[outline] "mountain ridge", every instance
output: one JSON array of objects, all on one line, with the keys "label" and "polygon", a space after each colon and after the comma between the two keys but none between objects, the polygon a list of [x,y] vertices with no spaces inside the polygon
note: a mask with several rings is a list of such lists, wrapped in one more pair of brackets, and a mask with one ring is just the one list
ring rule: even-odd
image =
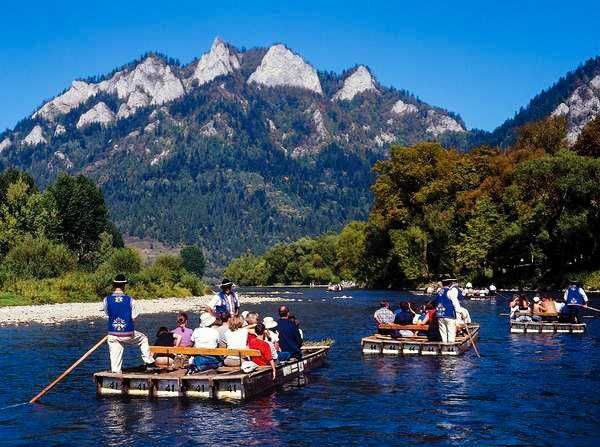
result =
[{"label": "mountain ridge", "polygon": [[185,64],[158,53],[149,53],[104,75],[75,80],[70,87],[44,103],[12,129],[0,133],[0,168],[15,167],[28,171],[43,187],[61,171],[89,176],[102,188],[115,223],[124,234],[174,244],[200,242],[207,250],[209,271],[215,272],[245,250],[260,251],[271,244],[339,229],[350,220],[366,218],[371,202],[372,165],[387,156],[391,144],[410,145],[423,140],[438,140],[448,146],[469,147],[476,138],[491,139],[495,134],[468,132],[460,115],[426,103],[407,91],[381,85],[369,67],[358,64],[339,73],[317,70],[301,56],[283,44],[240,50],[216,37],[209,51]]}]

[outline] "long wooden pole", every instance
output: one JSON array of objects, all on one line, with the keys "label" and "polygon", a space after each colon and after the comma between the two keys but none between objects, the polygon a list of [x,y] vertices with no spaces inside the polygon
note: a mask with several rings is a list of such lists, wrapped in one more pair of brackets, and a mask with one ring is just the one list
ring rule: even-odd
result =
[{"label": "long wooden pole", "polygon": [[582,307],[580,308],[588,309],[593,311],[600,312],[600,309],[598,309],[588,306],[577,304],[569,304],[567,305],[573,306]]},{"label": "long wooden pole", "polygon": [[466,322],[465,324],[465,328],[468,335],[471,343],[478,358],[481,358],[480,354],[473,338],[468,328],[468,324]]},{"label": "long wooden pole", "polygon": [[80,364],[86,359],[104,343],[109,335],[106,335],[99,341],[81,357],[70,366],[59,376],[28,402],[33,404],[49,391],[63,379],[68,375]]}]

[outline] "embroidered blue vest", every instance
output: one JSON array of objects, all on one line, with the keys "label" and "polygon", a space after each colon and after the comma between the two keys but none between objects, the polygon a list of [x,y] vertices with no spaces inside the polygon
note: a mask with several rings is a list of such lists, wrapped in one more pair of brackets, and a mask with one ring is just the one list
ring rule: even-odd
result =
[{"label": "embroidered blue vest", "polygon": [[[450,290],[447,286],[438,291],[436,300],[437,302],[436,310],[436,314],[437,318],[447,318],[456,319],[456,310],[453,303],[448,296],[448,291]],[[459,298],[461,294],[459,290]]]},{"label": "embroidered blue vest", "polygon": [[568,288],[567,295],[567,299],[566,303],[569,304],[575,304],[582,305],[585,303],[582,295],[579,290],[579,289],[580,288],[575,285],[573,285]]},{"label": "embroidered blue vest", "polygon": [[227,295],[222,291],[218,293],[219,301],[215,308],[215,312],[222,314],[227,312],[231,315],[238,311],[239,305],[237,296],[234,292],[231,300],[231,304],[234,308],[230,308],[230,300],[228,300]]},{"label": "embroidered blue vest", "polygon": [[109,335],[124,336],[131,336],[134,332],[134,322],[132,316],[132,299],[130,296],[122,294],[113,294],[106,297],[106,311],[108,315],[108,331]]}]

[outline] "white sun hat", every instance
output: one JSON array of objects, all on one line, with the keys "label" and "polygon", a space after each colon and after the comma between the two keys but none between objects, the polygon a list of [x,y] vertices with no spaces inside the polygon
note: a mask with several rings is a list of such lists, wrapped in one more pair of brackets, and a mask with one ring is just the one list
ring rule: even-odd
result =
[{"label": "white sun hat", "polygon": [[264,317],[263,319],[263,323],[266,329],[273,329],[277,327],[277,322],[271,317]]},{"label": "white sun hat", "polygon": [[205,312],[200,315],[200,327],[208,327],[212,325],[216,320],[216,319],[212,314],[208,312]]},{"label": "white sun hat", "polygon": [[245,320],[247,317],[249,313],[250,312],[246,310],[246,311],[241,312],[241,317]]}]

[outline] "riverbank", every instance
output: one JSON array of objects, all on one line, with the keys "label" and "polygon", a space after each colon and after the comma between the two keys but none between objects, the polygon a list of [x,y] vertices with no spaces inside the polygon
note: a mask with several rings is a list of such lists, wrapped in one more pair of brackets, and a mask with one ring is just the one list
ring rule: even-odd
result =
[{"label": "riverbank", "polygon": [[[75,320],[90,320],[104,318],[100,301],[96,302],[70,303],[0,307],[0,326],[28,325],[32,323],[41,324],[59,324],[63,322]],[[201,307],[208,305],[212,295],[206,295],[197,297],[177,298],[168,298],[136,300],[136,304],[140,314],[153,314],[169,312],[175,313],[181,311],[199,311]],[[273,296],[252,296],[240,295],[241,304],[259,304],[265,302],[272,302],[289,301],[289,299]]]}]

